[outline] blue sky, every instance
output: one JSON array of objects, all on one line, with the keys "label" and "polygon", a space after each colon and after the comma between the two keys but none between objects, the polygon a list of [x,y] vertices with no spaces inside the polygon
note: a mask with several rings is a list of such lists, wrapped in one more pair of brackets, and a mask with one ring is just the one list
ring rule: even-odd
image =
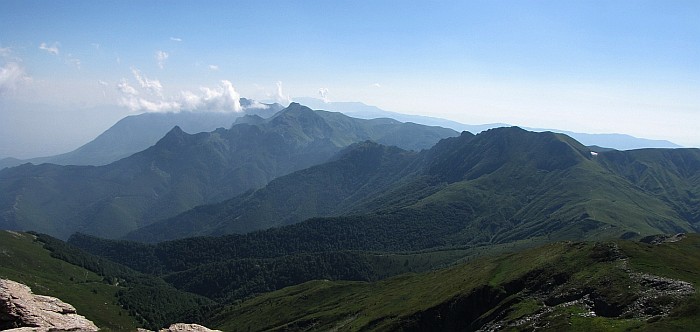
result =
[{"label": "blue sky", "polygon": [[[42,107],[25,106],[41,104],[65,113],[65,129],[79,116],[91,122],[82,126],[85,135],[71,144],[92,137],[124,115],[150,111],[166,111],[186,106],[193,109],[232,106],[213,100],[237,95],[262,100],[286,100],[306,96],[318,97],[321,88],[331,101],[359,101],[397,112],[437,116],[471,124],[500,122],[525,126],[597,133],[620,132],[648,138],[667,139],[686,146],[700,146],[700,25],[700,1],[298,1],[5,1],[0,2],[0,110],[6,118],[24,116]],[[87,109],[103,109],[100,114],[84,115]]]}]

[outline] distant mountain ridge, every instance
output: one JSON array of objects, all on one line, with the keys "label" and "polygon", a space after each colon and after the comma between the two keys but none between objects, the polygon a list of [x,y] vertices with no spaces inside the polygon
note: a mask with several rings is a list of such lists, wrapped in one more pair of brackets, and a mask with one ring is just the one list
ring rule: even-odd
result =
[{"label": "distant mountain ridge", "polygon": [[459,134],[449,129],[408,124],[388,119],[369,120],[355,119],[339,113],[312,110],[299,104],[294,103],[270,118],[256,124],[240,123],[228,129],[220,128],[212,132],[206,132],[189,135],[177,126],[150,148],[105,166],[62,166],[51,164],[34,165],[28,164],[0,171],[0,229],[33,230],[64,238],[77,231],[108,237],[119,237],[130,231],[155,221],[170,217],[198,205],[220,201],[264,185],[276,177],[326,161],[343,148],[356,142],[372,140],[409,149],[427,149],[441,139]]},{"label": "distant mountain ridge", "polygon": [[[367,223],[397,223],[394,228],[400,228],[403,218],[414,220],[412,227],[436,227],[445,244],[471,243],[476,244],[501,243],[545,235],[562,239],[694,231],[700,228],[700,149],[655,149],[600,152],[596,154],[568,136],[549,132],[537,133],[514,127],[492,129],[474,136],[466,131],[459,136],[442,140],[432,148],[418,153],[389,148],[369,142],[353,145],[334,160],[275,179],[264,188],[214,205],[201,206],[177,216],[132,232],[127,238],[142,241],[159,241],[195,236],[241,233],[297,223],[310,218],[326,217],[359,216]],[[436,239],[438,234],[430,234],[427,238]],[[358,228],[372,229],[366,225]]]},{"label": "distant mountain ridge", "polygon": [[242,112],[191,112],[187,111],[164,113],[144,113],[125,117],[94,139],[73,151],[53,156],[34,158],[26,160],[11,158],[0,159],[0,169],[19,165],[28,162],[35,164],[48,163],[63,165],[88,165],[99,166],[108,164],[143,150],[153,145],[175,126],[179,126],[183,131],[194,134],[201,132],[209,132],[221,127],[228,128],[240,117],[249,114],[259,115],[265,118],[269,117],[281,110],[284,106],[277,104],[262,104],[255,106],[251,100],[241,98],[240,102],[243,108]]},{"label": "distant mountain ridge", "polygon": [[[185,132],[195,133],[213,130],[220,127],[227,128],[239,118],[246,115],[260,115],[265,119],[283,108],[280,104],[259,104],[267,107],[256,107],[254,101],[241,97],[241,104],[244,108],[244,112],[217,112],[195,113],[189,112],[167,113],[145,113],[124,118],[93,140],[73,151],[59,155],[22,160],[10,157],[0,158],[0,168],[12,167],[29,162],[34,164],[49,163],[64,165],[104,165],[130,155],[151,146],[174,126],[179,125]],[[357,102],[325,102],[317,98],[300,97],[295,100],[314,109],[341,112],[353,117],[365,119],[389,118],[404,122],[411,122],[424,125],[449,128],[459,132],[464,131],[475,133],[499,127],[511,126],[503,123],[475,125],[464,124],[454,121],[428,116],[404,114],[386,111],[376,107]],[[654,140],[635,137],[623,134],[592,134],[558,130],[522,127],[532,131],[553,131],[567,134],[585,145],[624,150],[647,148],[680,148],[677,144],[664,140]]]},{"label": "distant mountain ridge", "polygon": [[[386,117],[405,122],[413,122],[426,125],[435,125],[453,129],[457,131],[468,131],[476,134],[482,131],[494,128],[512,126],[504,123],[497,123],[478,125],[470,125],[440,118],[418,115],[411,115],[392,112],[358,102],[326,102],[315,98],[301,97],[294,99],[314,109],[321,109],[342,112],[350,116],[368,119]],[[587,146],[597,146],[622,150],[628,150],[646,148],[680,148],[681,146],[666,140],[655,140],[636,137],[624,134],[598,134],[582,133],[553,129],[548,129],[521,127],[527,130],[540,132],[547,131],[559,132],[567,135]]]},{"label": "distant mountain ridge", "polygon": [[359,102],[326,102],[317,98],[303,97],[296,97],[294,100],[311,108],[316,109],[321,109],[343,113],[349,116],[366,119],[385,118],[389,118],[404,122],[411,122],[419,124],[449,128],[460,132],[467,131],[475,134],[489,129],[501,127],[507,127],[511,125],[503,123],[493,123],[477,125],[473,125],[465,124],[450,120],[435,117],[420,115],[411,115],[388,111],[369,105]]}]

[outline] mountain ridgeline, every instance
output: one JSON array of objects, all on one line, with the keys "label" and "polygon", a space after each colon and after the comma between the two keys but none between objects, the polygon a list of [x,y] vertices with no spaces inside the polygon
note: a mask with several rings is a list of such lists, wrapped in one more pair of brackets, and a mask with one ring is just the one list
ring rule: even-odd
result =
[{"label": "mountain ridgeline", "polygon": [[361,120],[330,112],[315,111],[295,103],[267,119],[248,115],[229,128],[189,135],[177,126],[150,148],[105,166],[60,166],[51,164],[33,165],[28,164],[0,171],[0,229],[33,230],[64,238],[77,231],[112,238],[165,218],[171,217],[198,205],[220,201],[263,186],[274,178],[327,161],[345,147],[354,143],[369,140],[410,149],[424,149],[430,147],[443,138],[458,135],[453,130],[403,123],[389,119]]},{"label": "mountain ridgeline", "polygon": [[[120,240],[106,240],[82,234],[72,235],[69,243],[143,272],[161,275],[174,285],[198,294],[231,300],[315,279],[372,280],[383,274],[369,263],[373,258],[357,253],[417,253],[462,251],[473,254],[498,248],[522,248],[560,240],[631,239],[661,233],[696,232],[699,224],[697,199],[700,193],[700,149],[592,152],[564,134],[534,133],[513,127],[494,129],[475,135],[467,133],[441,141],[429,150],[410,152],[369,142],[352,145],[328,162],[275,179],[265,187],[217,204],[204,206],[133,232],[127,238],[143,241],[172,240],[151,244]],[[408,257],[404,266],[391,268],[395,273],[414,271]],[[210,286],[227,279],[225,290]],[[343,270],[332,269],[338,264],[345,266]],[[244,233],[211,237],[232,232]]]},{"label": "mountain ridgeline", "polygon": [[[367,119],[385,117],[401,121],[448,128],[458,131],[468,131],[472,133],[478,133],[490,129],[501,127],[509,127],[513,125],[502,123],[493,123],[477,125],[465,124],[449,120],[427,116],[402,114],[383,110],[375,106],[368,105],[358,102],[335,102],[312,98],[301,97],[294,100],[312,108],[340,112],[353,117]],[[657,140],[641,138],[623,134],[600,134],[580,133],[555,129],[529,128],[523,127],[523,129],[539,132],[550,131],[565,134],[575,139],[586,146],[598,146],[620,150],[627,150],[647,148],[680,148],[681,146],[666,140]]]},{"label": "mountain ridgeline", "polygon": [[[700,149],[620,151],[586,147],[568,136],[549,132],[533,132],[514,127],[495,128],[475,134],[384,119],[360,120],[293,104],[267,119],[257,115],[240,116],[232,127],[190,135],[177,126],[150,148],[105,166],[24,165],[0,171],[0,228],[40,230],[68,240],[68,244],[45,234],[0,233],[0,275],[71,295],[87,313],[110,327],[133,326],[161,327],[181,318],[226,330],[378,330],[619,329],[697,330],[700,304],[698,268],[700,239],[695,233],[700,229]],[[660,233],[681,233],[673,236],[646,236]]]},{"label": "mountain ridgeline", "polygon": [[[700,149],[613,151],[595,153],[567,136],[548,132],[534,133],[513,127],[494,129],[475,135],[465,132],[458,137],[444,139],[429,150],[412,152],[368,142],[352,145],[328,162],[275,179],[265,187],[216,204],[205,205],[132,232],[126,239],[151,242],[196,236],[242,233],[297,223],[310,218],[327,217],[327,224],[334,224],[333,218],[352,218],[363,227],[354,224],[344,226],[374,240],[378,235],[369,233],[393,223],[397,233],[407,227],[428,230],[431,241],[443,245],[479,245],[508,242],[541,236],[559,239],[596,238],[694,231],[700,226]],[[425,249],[420,240],[412,246],[394,249]],[[323,228],[320,220],[311,221]]]},{"label": "mountain ridgeline", "polygon": [[146,113],[128,116],[120,120],[96,138],[73,151],[53,156],[34,158],[27,160],[9,159],[0,159],[0,168],[11,167],[30,162],[34,164],[49,163],[63,165],[91,165],[96,166],[105,165],[126,157],[143,150],[153,145],[175,126],[179,126],[186,132],[190,133],[209,132],[221,127],[228,128],[239,118],[245,115],[255,115],[268,118],[284,108],[281,104],[260,104],[245,98],[240,98],[242,110],[238,112],[191,112],[187,111],[164,113]]}]

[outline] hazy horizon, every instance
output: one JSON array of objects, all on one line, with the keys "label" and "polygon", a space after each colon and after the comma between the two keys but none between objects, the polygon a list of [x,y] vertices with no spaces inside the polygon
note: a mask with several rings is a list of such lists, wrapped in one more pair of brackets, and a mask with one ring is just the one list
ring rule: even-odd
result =
[{"label": "hazy horizon", "polygon": [[[82,145],[128,114],[181,110],[239,111],[238,97],[287,103],[296,97],[309,96],[332,101],[357,101],[393,112],[439,117],[467,124],[499,123],[591,133],[621,133],[645,138],[670,141],[688,147],[700,147],[700,65],[700,3],[692,1],[469,1],[412,3],[375,1],[345,3],[308,1],[295,3],[281,1],[235,3],[170,1],[166,2],[4,1],[0,15],[0,97],[1,144],[0,157],[28,158],[50,154],[49,149],[66,151]],[[9,149],[16,137],[34,137],[34,147],[24,142]],[[34,104],[42,107],[15,106]]]}]

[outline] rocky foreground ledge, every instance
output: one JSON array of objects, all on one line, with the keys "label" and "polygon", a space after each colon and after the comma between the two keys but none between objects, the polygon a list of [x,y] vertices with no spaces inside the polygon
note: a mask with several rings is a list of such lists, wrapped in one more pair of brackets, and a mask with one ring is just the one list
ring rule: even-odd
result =
[{"label": "rocky foreground ledge", "polygon": [[[165,329],[160,330],[157,332],[220,332],[222,331],[207,329],[209,328],[196,324],[176,323]],[[143,329],[139,329],[138,332],[155,332]]]},{"label": "rocky foreground ledge", "polygon": [[98,331],[98,327],[93,322],[78,314],[73,306],[53,297],[33,294],[29,287],[20,283],[0,278],[0,330],[19,331],[35,331],[40,332],[52,330],[93,331]]},{"label": "rocky foreground ledge", "polygon": [[[74,307],[54,297],[33,294],[29,286],[10,280],[0,278],[0,330],[8,332],[34,332],[67,331],[92,332],[100,330],[94,323],[83,316],[79,315]],[[211,330],[201,325],[178,323],[158,332],[221,332],[217,330]],[[138,332],[147,332],[150,330],[138,329]]]}]

